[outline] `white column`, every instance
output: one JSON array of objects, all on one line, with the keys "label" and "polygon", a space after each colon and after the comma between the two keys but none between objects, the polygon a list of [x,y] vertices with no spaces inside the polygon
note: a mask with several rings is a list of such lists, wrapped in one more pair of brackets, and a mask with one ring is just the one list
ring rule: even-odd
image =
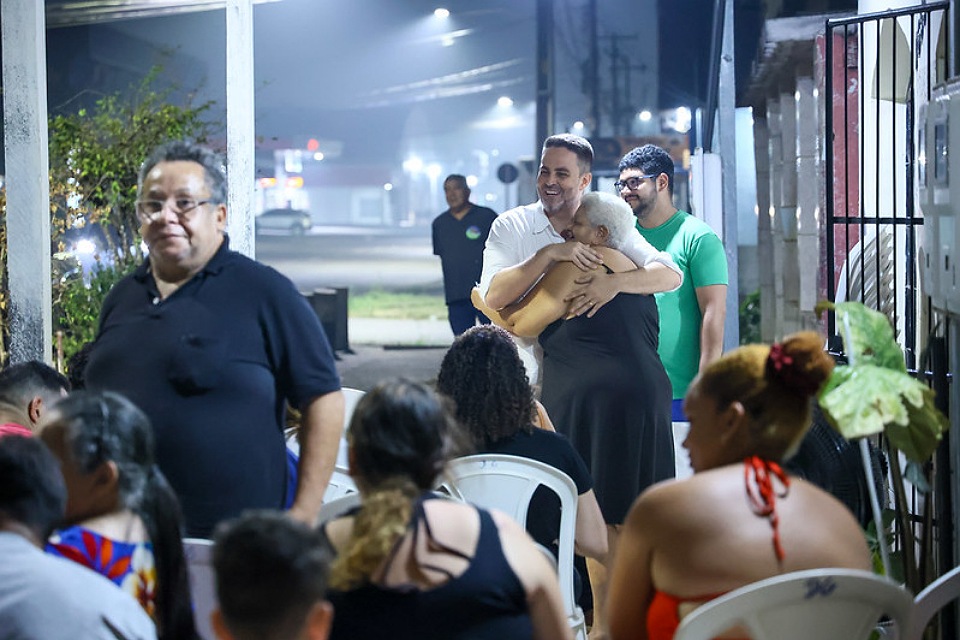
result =
[{"label": "white column", "polygon": [[780,335],[787,335],[800,329],[799,299],[800,295],[799,261],[797,239],[797,107],[794,93],[784,93],[780,95],[781,111],[781,130],[783,161],[781,172],[781,201],[777,218],[783,234],[783,262],[782,266],[783,288],[783,323]]},{"label": "white column", "polygon": [[10,303],[10,361],[16,363],[34,359],[52,363],[51,265],[50,206],[49,195],[44,4],[35,0],[2,0],[2,57],[6,185],[7,260]]},{"label": "white column", "polygon": [[773,308],[771,334],[764,334],[764,341],[771,341],[783,335],[783,262],[784,258],[782,225],[779,220],[782,216],[781,204],[783,161],[781,117],[781,105],[778,97],[770,97],[767,106],[767,122],[769,134],[770,181],[769,185],[771,208],[771,234],[773,294],[772,300]]},{"label": "white column", "polygon": [[253,41],[253,13],[252,0],[226,0],[226,93],[228,192],[228,232],[230,236],[231,248],[250,257],[255,257],[254,212],[253,214],[255,169],[254,68]]},{"label": "white column", "polygon": [[754,117],[754,140],[756,175],[758,276],[760,293],[761,333],[761,341],[770,342],[775,339],[775,302],[776,294],[774,281],[773,239],[771,227],[771,180],[770,135],[766,118]]},{"label": "white column", "polygon": [[797,79],[796,104],[797,112],[797,237],[799,276],[799,309],[805,319],[811,318],[818,299],[819,231],[817,224],[819,209],[821,184],[818,169],[818,130],[817,102],[814,93],[815,86],[812,78],[802,77]]},{"label": "white column", "polygon": [[724,0],[724,22],[718,96],[718,132],[721,150],[723,202],[723,240],[728,266],[728,281],[724,337],[724,351],[732,350],[739,345],[739,248],[736,147],[736,115],[734,33],[734,0]]}]

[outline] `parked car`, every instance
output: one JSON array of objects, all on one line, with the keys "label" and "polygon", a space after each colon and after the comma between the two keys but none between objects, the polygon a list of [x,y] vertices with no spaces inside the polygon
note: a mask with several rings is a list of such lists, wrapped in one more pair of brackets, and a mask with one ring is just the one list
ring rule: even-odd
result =
[{"label": "parked car", "polygon": [[255,231],[259,233],[264,230],[279,231],[285,231],[295,235],[302,235],[313,226],[312,219],[310,213],[302,210],[279,208],[265,211],[255,218]]}]

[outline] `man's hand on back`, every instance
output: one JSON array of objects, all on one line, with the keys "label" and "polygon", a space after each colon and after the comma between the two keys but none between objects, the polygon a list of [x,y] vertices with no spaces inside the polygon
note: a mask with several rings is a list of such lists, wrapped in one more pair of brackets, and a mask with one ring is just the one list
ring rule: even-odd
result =
[{"label": "man's hand on back", "polygon": [[554,262],[571,262],[583,271],[591,271],[602,265],[602,256],[595,250],[588,245],[575,241],[566,241],[568,242],[553,244],[548,246],[545,251],[549,258]]}]

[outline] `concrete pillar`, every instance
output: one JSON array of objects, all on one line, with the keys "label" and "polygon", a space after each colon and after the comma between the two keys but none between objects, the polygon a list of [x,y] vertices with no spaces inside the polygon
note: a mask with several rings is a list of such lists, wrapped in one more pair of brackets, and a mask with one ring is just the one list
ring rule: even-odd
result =
[{"label": "concrete pillar", "polygon": [[736,126],[735,66],[734,40],[734,0],[725,0],[722,46],[718,95],[718,135],[721,149],[723,202],[723,238],[729,274],[728,281],[724,337],[724,351],[732,350],[739,345],[739,247],[736,149],[737,145]]},{"label": "concrete pillar", "polygon": [[800,329],[800,294],[799,261],[797,240],[797,108],[795,94],[785,92],[780,95],[781,111],[782,164],[780,177],[782,187],[778,219],[783,235],[783,260],[782,267],[783,289],[783,323],[778,332],[780,336],[787,335]]},{"label": "concrete pillar", "polygon": [[781,204],[783,160],[781,118],[781,106],[779,98],[771,97],[767,104],[767,123],[769,135],[769,146],[768,155],[770,160],[769,183],[771,210],[771,247],[773,290],[773,325],[770,329],[771,334],[764,334],[764,341],[771,341],[782,335],[784,307],[783,302],[783,233],[780,218],[782,217]]},{"label": "concrete pillar", "polygon": [[255,173],[254,65],[253,42],[253,13],[252,0],[226,0],[226,75],[228,198],[228,232],[230,236],[231,248],[253,258],[255,254],[254,214],[253,210]]},{"label": "concrete pillar", "polygon": [[770,134],[766,118],[754,117],[754,142],[756,174],[758,277],[759,281],[761,322],[760,326],[761,340],[769,343],[775,339],[775,304],[776,294],[774,282],[773,239],[771,225],[771,175]]},{"label": "concrete pillar", "polygon": [[808,77],[797,78],[796,102],[797,114],[797,239],[799,274],[799,308],[805,328],[814,328],[812,322],[815,318],[813,311],[818,299],[819,234],[818,225],[821,184],[818,168],[818,136],[819,132],[814,80]]},{"label": "concrete pillar", "polygon": [[50,202],[49,197],[44,4],[35,0],[1,0],[0,5],[2,16],[2,58],[6,185],[7,264],[9,288],[10,362],[16,363],[34,359],[52,363],[52,350]]}]

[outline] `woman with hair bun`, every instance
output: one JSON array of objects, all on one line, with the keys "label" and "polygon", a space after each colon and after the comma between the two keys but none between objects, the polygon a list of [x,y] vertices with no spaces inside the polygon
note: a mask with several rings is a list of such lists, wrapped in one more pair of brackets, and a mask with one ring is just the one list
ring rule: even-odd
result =
[{"label": "woman with hair bun", "polygon": [[330,638],[351,640],[423,638],[510,640],[524,638],[549,639],[570,637],[555,572],[522,528],[505,515],[436,496],[432,491],[448,460],[458,451],[459,428],[438,395],[424,385],[400,380],[382,384],[365,394],[355,409],[348,433],[350,469],[360,491],[362,503],[357,513],[328,522],[322,529],[337,557],[331,568],[329,597],[335,612]]},{"label": "woman with hair bun", "polygon": [[830,375],[834,362],[823,350],[823,339],[814,332],[800,332],[773,346],[749,345],[734,350],[708,366],[689,388],[683,405],[691,427],[685,442],[695,474],[686,480],[659,483],[642,494],[633,505],[625,523],[611,577],[608,613],[612,638],[671,639],[682,617],[704,602],[749,583],[793,571],[820,568],[872,569],[870,554],[861,528],[847,508],[831,495],[802,479],[788,477],[779,465],[792,454],[810,425],[810,401]]},{"label": "woman with hair bun", "polygon": [[104,575],[133,596],[156,623],[160,640],[198,638],[191,607],[189,582],[182,544],[183,522],[177,497],[154,462],[154,436],[149,420],[143,412],[123,396],[112,392],[96,393],[73,392],[54,406],[41,426],[39,436],[59,460],[68,494],[63,527],[53,533],[46,552],[72,560]]}]

